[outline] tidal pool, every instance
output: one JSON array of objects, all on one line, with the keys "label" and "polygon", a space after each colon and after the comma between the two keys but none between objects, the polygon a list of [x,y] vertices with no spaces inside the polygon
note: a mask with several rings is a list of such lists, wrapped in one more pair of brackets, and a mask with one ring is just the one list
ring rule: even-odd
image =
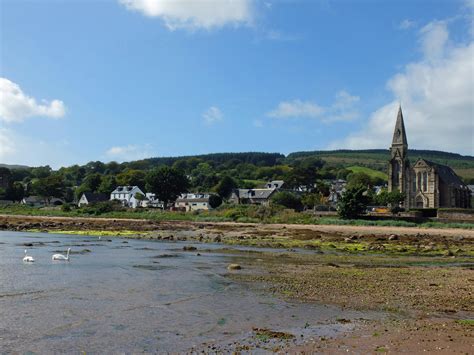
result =
[{"label": "tidal pool", "polygon": [[[351,329],[354,323],[338,323],[337,319],[381,318],[381,314],[350,311],[330,306],[286,302],[265,293],[263,289],[250,288],[229,279],[226,267],[229,263],[238,262],[245,268],[239,272],[253,272],[251,267],[246,268],[246,259],[257,257],[247,253],[238,254],[219,253],[220,245],[179,242],[169,242],[86,236],[0,231],[0,352],[35,352],[40,353],[63,352],[180,352],[211,349],[226,351],[236,350],[239,345],[248,344],[264,352],[276,344],[270,339],[253,340],[253,327],[291,333],[296,337],[286,341],[286,345],[299,344],[311,338],[334,335]],[[71,262],[51,261],[52,254],[65,251],[71,247]],[[37,260],[33,264],[23,263],[24,249]],[[182,251],[184,245],[195,245],[197,251]]]}]

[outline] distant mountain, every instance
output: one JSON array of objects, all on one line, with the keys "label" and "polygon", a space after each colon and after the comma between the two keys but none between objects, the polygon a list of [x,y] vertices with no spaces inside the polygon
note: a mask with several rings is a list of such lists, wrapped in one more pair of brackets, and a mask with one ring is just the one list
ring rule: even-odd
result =
[{"label": "distant mountain", "polygon": [[12,170],[24,169],[28,169],[30,167],[23,165],[16,165],[4,164],[0,163],[0,167],[4,167],[9,169]]}]

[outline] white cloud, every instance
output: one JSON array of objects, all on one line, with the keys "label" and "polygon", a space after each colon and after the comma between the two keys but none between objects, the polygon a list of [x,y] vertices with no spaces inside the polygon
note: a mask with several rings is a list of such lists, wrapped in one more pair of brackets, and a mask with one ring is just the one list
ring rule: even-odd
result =
[{"label": "white cloud", "polygon": [[223,114],[219,108],[215,106],[211,106],[202,114],[203,120],[204,118],[205,123],[210,125],[219,122],[223,120]]},{"label": "white cloud", "polygon": [[268,113],[267,116],[269,117],[281,119],[282,118],[303,118],[318,119],[326,123],[337,121],[348,121],[356,118],[360,115],[354,106],[361,100],[358,96],[354,96],[343,90],[336,94],[335,101],[329,106],[325,107],[321,106],[314,102],[308,101],[303,101],[298,99],[291,101],[286,101],[280,102],[276,108]]},{"label": "white cloud", "polygon": [[310,118],[316,118],[322,115],[324,108],[320,106],[315,103],[308,101],[304,101],[296,99],[292,101],[283,101],[278,104],[277,108],[267,113],[267,117],[278,118],[289,118],[293,117]]},{"label": "white cloud", "polygon": [[119,161],[127,161],[144,159],[152,156],[151,147],[150,145],[144,145],[140,146],[136,145],[128,145],[124,146],[115,146],[108,149],[105,154],[107,158]]},{"label": "white cloud", "polygon": [[433,61],[438,59],[443,56],[444,52],[447,48],[447,43],[449,38],[449,34],[446,22],[442,21],[434,21],[423,27],[420,31],[420,42],[424,56],[425,60]]},{"label": "white cloud", "polygon": [[406,65],[403,71],[393,76],[387,83],[387,88],[392,92],[394,99],[389,103],[381,107],[372,113],[366,126],[360,131],[352,134],[341,141],[333,142],[329,148],[350,148],[354,149],[387,147],[391,141],[399,101],[401,101],[405,119],[409,143],[412,148],[444,150],[470,154],[474,154],[474,66],[473,62],[474,54],[474,42],[455,45],[449,42],[449,33],[445,22],[435,21],[424,27],[420,32],[420,43],[423,55],[420,60]]},{"label": "white cloud", "polygon": [[191,30],[202,29],[208,30],[221,27],[228,25],[233,25],[250,24],[253,18],[253,0],[119,0],[120,3],[130,10],[139,12],[146,16],[160,18],[170,30],[183,29]]},{"label": "white cloud", "polygon": [[50,102],[43,100],[39,104],[35,99],[24,94],[19,85],[5,78],[0,78],[0,120],[7,122],[23,122],[26,118],[34,116],[41,116],[55,118],[60,118],[64,116],[66,109],[64,103],[59,100],[54,100]]},{"label": "white cloud", "polygon": [[404,30],[410,29],[416,26],[416,22],[408,19],[403,19],[405,20],[401,21],[398,27],[399,29]]}]

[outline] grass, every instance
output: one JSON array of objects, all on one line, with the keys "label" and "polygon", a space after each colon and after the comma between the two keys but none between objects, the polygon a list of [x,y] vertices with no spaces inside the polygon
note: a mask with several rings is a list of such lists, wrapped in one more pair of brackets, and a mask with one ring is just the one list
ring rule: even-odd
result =
[{"label": "grass", "polygon": [[387,180],[387,174],[377,170],[372,169],[367,167],[357,166],[349,166],[351,167],[346,168],[354,173],[364,173],[368,175],[372,178],[379,178],[385,181]]},{"label": "grass", "polygon": [[458,324],[470,326],[474,326],[474,319],[461,319],[463,320],[458,320],[456,321]]},{"label": "grass", "polygon": [[376,226],[397,227],[409,227],[474,229],[474,223],[450,223],[434,221],[419,223],[397,220],[366,220],[362,219],[350,220],[344,220],[337,217],[318,217],[309,213],[301,213],[285,209],[273,209],[269,207],[263,207],[244,205],[223,206],[217,210],[196,212],[191,213],[141,209],[109,212],[97,215],[86,213],[82,209],[77,209],[67,212],[57,208],[38,208],[20,205],[0,206],[0,214],[38,216],[65,217],[106,218],[123,219],[142,219],[154,221],[183,221],[206,222],[272,223],[291,224],[324,225]]}]

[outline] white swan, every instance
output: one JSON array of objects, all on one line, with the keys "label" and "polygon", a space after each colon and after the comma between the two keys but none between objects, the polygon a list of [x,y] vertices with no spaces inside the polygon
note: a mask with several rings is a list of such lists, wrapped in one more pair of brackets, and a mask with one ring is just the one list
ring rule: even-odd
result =
[{"label": "white swan", "polygon": [[23,259],[23,262],[35,262],[35,260],[32,256],[28,256],[27,254],[27,250],[25,248],[25,255]]},{"label": "white swan", "polygon": [[69,261],[69,256],[71,248],[69,248],[68,247],[66,256],[65,256],[62,254],[55,254],[52,256],[52,260]]}]

